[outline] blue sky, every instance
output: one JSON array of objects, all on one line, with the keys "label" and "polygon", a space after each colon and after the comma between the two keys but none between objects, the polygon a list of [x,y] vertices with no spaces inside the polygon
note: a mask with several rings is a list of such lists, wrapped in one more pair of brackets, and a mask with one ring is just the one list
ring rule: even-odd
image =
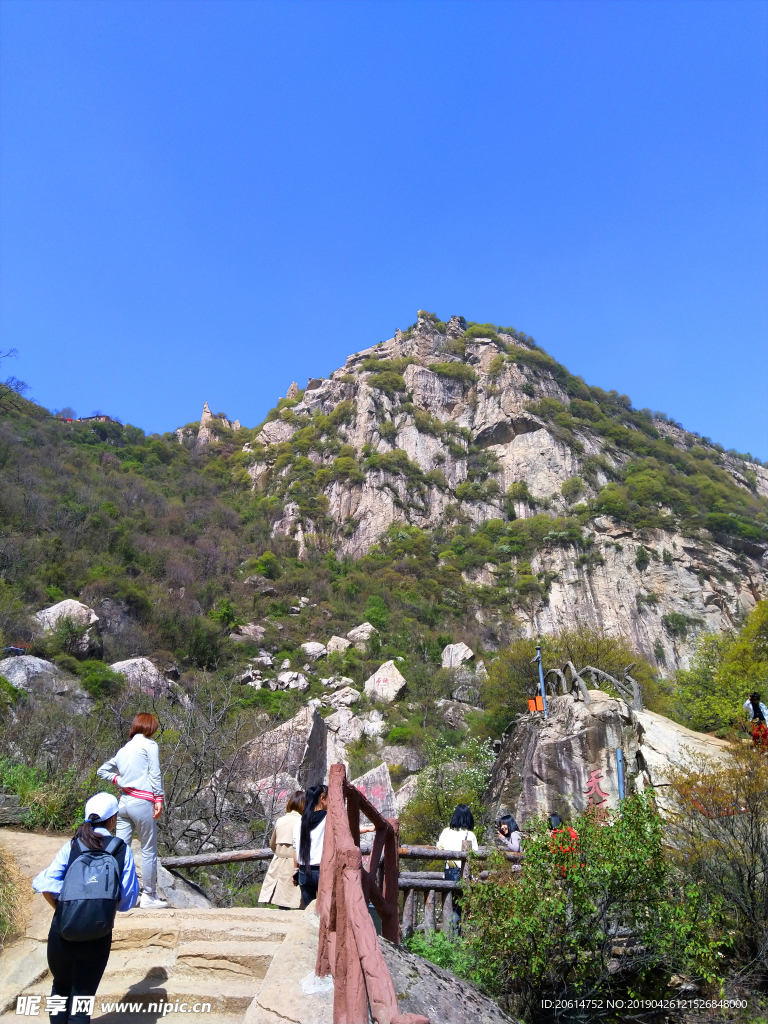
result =
[{"label": "blue sky", "polygon": [[659,409],[727,446],[768,458],[768,288],[767,3],[654,0],[510,2],[352,2],[4,0],[0,8],[0,261],[1,345],[21,352],[8,369],[30,382],[34,399],[51,408],[71,405],[82,415],[98,409],[159,432],[198,418],[203,403],[255,425],[291,383],[331,372],[351,353],[413,322],[417,308],[518,327],[590,383],[628,393],[638,407]]}]

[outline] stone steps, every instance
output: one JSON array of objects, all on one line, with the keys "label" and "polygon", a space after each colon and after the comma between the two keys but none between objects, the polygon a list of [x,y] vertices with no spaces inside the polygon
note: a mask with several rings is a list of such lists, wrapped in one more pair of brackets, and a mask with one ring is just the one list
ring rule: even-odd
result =
[{"label": "stone steps", "polygon": [[[275,956],[300,913],[257,908],[209,909],[180,909],[147,912],[137,908],[116,918],[111,956],[98,991],[93,1017],[107,1024],[154,1024],[158,1018],[209,1024],[239,1024],[255,998]],[[47,996],[50,992],[50,973],[38,970],[34,981],[22,989],[20,994]],[[189,1012],[146,1010],[150,1005],[159,1003],[188,1004]],[[123,1012],[107,1009],[105,1004],[140,1003],[143,1009]],[[190,1011],[195,1003],[210,1003],[210,1011]],[[16,1019],[12,1009],[0,1017],[0,1024]],[[38,960],[45,947],[41,942],[37,950]]]}]

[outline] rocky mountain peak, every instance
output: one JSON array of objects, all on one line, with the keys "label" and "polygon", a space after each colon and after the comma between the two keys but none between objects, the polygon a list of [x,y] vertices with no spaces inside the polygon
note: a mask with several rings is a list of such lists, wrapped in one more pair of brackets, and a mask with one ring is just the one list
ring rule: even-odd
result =
[{"label": "rocky mountain peak", "polygon": [[[518,330],[420,311],[414,324],[383,342],[353,354],[327,378],[312,378],[303,393],[292,386],[248,447],[253,486],[283,501],[272,532],[295,539],[300,557],[323,537],[340,553],[361,557],[397,523],[443,534],[445,564],[459,566],[466,581],[503,589],[527,633],[552,631],[578,620],[625,632],[647,655],[674,665],[686,663],[688,640],[701,628],[722,629],[737,623],[766,589],[768,534],[768,469],[689,432],[665,416],[634,408],[628,396],[588,386]],[[463,557],[457,537],[479,532],[485,537],[471,560]]]}]

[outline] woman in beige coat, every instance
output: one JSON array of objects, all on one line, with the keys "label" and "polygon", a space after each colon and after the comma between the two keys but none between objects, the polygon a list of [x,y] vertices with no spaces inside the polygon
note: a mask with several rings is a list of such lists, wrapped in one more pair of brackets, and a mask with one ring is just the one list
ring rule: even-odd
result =
[{"label": "woman in beige coat", "polygon": [[301,905],[301,890],[293,881],[295,869],[294,864],[293,835],[296,822],[301,820],[305,801],[304,792],[298,789],[288,800],[285,814],[277,819],[270,841],[270,846],[274,853],[260,892],[258,902],[274,904],[283,909],[298,909]]}]

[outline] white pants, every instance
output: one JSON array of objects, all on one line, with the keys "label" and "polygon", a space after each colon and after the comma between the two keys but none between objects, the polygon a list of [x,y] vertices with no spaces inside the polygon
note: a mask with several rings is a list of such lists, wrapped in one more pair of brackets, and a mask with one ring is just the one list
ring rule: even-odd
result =
[{"label": "white pants", "polygon": [[135,831],[141,844],[142,858],[142,880],[144,893],[156,896],[157,876],[157,837],[158,833],[157,822],[153,817],[154,803],[144,799],[123,795],[119,802],[116,835],[130,846]]}]

